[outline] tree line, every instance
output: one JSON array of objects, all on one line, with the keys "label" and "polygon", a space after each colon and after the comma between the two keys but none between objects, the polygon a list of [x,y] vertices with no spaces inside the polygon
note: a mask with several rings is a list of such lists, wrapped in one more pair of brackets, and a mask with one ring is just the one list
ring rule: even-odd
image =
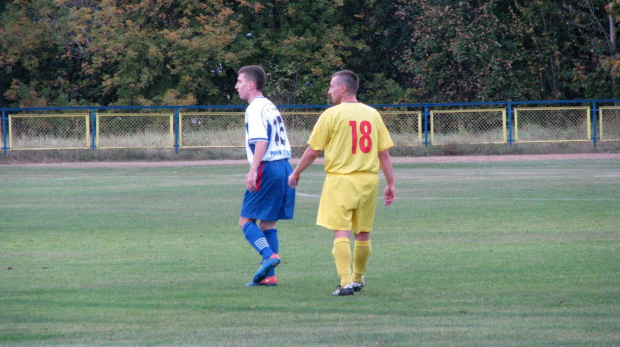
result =
[{"label": "tree line", "polygon": [[327,104],[326,92],[331,74],[340,69],[352,69],[362,78],[360,99],[369,103],[424,103],[523,100],[618,98],[620,94],[620,56],[616,36],[620,0],[572,0],[556,1],[534,0],[396,0],[322,0],[304,1],[282,0],[124,0],[0,0],[0,107],[99,105],[196,105],[241,104],[234,89],[237,70],[244,65],[262,64],[268,74],[267,95],[279,104]]}]

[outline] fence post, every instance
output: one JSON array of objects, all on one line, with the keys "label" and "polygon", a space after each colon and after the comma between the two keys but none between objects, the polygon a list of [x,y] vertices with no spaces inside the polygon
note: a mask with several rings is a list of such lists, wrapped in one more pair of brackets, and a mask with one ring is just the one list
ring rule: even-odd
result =
[{"label": "fence post", "polygon": [[91,151],[94,151],[96,148],[96,113],[94,108],[92,108],[90,112],[90,133],[91,147]]},{"label": "fence post", "polygon": [[175,107],[174,110],[173,120],[174,136],[174,144],[175,154],[179,154],[179,135],[180,131],[179,126],[179,114],[178,107]]},{"label": "fence post", "polygon": [[508,116],[508,137],[507,141],[510,147],[512,146],[515,140],[514,141],[513,121],[513,113],[512,102],[509,102],[508,105],[507,118]]},{"label": "fence post", "polygon": [[3,108],[0,120],[1,119],[2,134],[2,138],[3,148],[2,146],[4,156],[8,155],[7,140],[7,121],[6,112]]},{"label": "fence post", "polygon": [[424,121],[424,141],[423,143],[425,147],[429,147],[427,146],[429,145],[428,138],[429,118],[428,107],[426,104],[424,107],[423,119]]},{"label": "fence post", "polygon": [[592,136],[593,146],[597,148],[597,140],[599,139],[597,135],[597,116],[598,112],[597,105],[596,101],[593,101],[592,104],[591,112],[592,118]]}]

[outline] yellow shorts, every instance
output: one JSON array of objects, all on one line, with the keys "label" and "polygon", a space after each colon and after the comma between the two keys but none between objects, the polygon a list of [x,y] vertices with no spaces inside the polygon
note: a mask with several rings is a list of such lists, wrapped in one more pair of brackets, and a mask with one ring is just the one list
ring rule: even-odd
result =
[{"label": "yellow shorts", "polygon": [[347,175],[327,174],[323,188],[318,211],[317,222],[316,224],[332,230],[351,230],[356,234],[363,232],[370,232],[373,226],[379,183],[379,179],[378,174],[368,173],[356,173]]}]

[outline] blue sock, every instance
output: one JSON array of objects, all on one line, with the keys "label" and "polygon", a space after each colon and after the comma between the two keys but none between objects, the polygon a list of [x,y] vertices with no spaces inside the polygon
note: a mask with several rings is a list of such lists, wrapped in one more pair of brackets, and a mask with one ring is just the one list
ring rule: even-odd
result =
[{"label": "blue sock", "polygon": [[[263,232],[268,243],[272,251],[277,254],[279,250],[279,242],[277,233],[277,229],[267,229],[269,230],[264,230]],[[267,277],[274,276],[275,274],[275,268],[274,268],[268,273]]]},{"label": "blue sock", "polygon": [[265,237],[272,251],[277,254],[279,250],[279,242],[277,233],[277,229],[269,229],[263,231]]},{"label": "blue sock", "polygon": [[264,259],[268,259],[272,255],[274,254],[269,245],[262,230],[253,222],[247,222],[243,227],[243,231],[246,239]]}]

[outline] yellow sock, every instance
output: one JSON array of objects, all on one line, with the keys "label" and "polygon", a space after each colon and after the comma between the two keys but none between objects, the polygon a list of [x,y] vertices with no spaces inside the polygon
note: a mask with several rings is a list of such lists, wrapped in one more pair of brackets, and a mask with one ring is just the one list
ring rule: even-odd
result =
[{"label": "yellow sock", "polygon": [[352,281],[354,282],[361,283],[363,279],[362,277],[365,273],[367,269],[367,265],[371,254],[371,249],[370,240],[366,241],[356,241],[355,243],[353,255],[353,268]]},{"label": "yellow sock", "polygon": [[335,261],[337,272],[341,280],[340,286],[344,287],[351,283],[351,251],[350,240],[347,238],[338,238],[334,240],[334,246],[332,252]]}]

